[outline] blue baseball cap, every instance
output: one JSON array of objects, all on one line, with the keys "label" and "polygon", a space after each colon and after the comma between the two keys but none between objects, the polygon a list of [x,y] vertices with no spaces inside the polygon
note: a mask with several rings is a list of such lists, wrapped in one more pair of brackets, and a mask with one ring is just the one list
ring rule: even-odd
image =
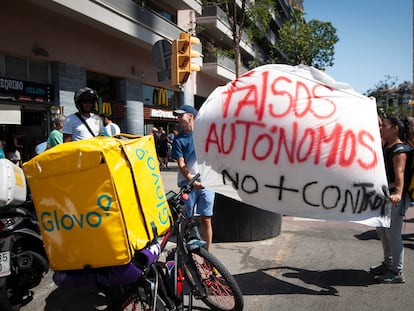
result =
[{"label": "blue baseball cap", "polygon": [[197,111],[193,106],[187,105],[183,105],[178,108],[178,109],[174,111],[174,115],[178,115],[186,113],[190,113],[194,115],[195,116],[197,115]]}]

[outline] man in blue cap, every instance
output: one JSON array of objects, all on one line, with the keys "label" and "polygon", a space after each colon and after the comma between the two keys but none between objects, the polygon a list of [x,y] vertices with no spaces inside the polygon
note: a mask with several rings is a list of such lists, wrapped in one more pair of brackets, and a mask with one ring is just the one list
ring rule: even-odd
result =
[{"label": "man in blue cap", "polygon": [[[172,158],[176,160],[179,168],[178,179],[178,186],[181,187],[185,185],[199,172],[193,140],[193,133],[194,123],[197,112],[194,107],[187,105],[183,105],[173,113],[178,117],[179,124],[182,130],[173,140],[172,153]],[[208,251],[212,243],[212,237],[213,235],[211,219],[213,212],[215,193],[212,191],[204,188],[200,181],[195,181],[193,185],[194,190],[190,193],[186,202],[189,217],[194,217],[195,208],[200,217],[202,233],[202,238],[207,242],[206,247]]]}]

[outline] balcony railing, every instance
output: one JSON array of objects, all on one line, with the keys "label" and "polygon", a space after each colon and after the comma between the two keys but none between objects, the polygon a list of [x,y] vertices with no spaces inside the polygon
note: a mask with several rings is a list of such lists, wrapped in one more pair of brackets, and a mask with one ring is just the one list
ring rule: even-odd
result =
[{"label": "balcony railing", "polygon": [[[220,67],[227,70],[230,73],[235,76],[236,69],[235,60],[226,56],[210,53],[212,54],[208,54],[204,55],[203,61],[204,67],[214,68],[215,67]],[[245,66],[241,66],[240,70],[240,74],[243,74],[249,70]],[[219,70],[215,70],[216,73]],[[230,78],[234,80],[234,77]],[[205,71],[204,69],[201,70]]]},{"label": "balcony railing", "polygon": [[[174,23],[163,16],[163,15],[149,9],[142,7],[138,4],[130,0],[102,0],[98,2],[101,3],[109,10],[116,14],[120,15],[125,18],[134,23],[140,24],[140,25],[149,29],[156,34],[166,38],[172,39],[177,38],[182,30]],[[136,33],[136,37],[142,40],[145,39],[139,37],[140,33]]]}]

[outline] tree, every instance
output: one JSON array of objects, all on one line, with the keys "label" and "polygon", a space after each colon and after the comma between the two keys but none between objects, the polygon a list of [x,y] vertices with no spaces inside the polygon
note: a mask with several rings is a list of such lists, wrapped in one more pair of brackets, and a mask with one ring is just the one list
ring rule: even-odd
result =
[{"label": "tree", "polygon": [[[281,62],[293,65],[303,64],[315,67],[322,70],[329,66],[333,66],[334,62],[334,46],[339,40],[336,34],[336,28],[334,28],[331,22],[324,22],[314,19],[306,23],[304,19],[303,14],[300,10],[294,9],[291,19],[287,20],[282,26],[279,31],[279,46],[274,48],[279,51],[279,55],[275,57],[275,62]],[[277,51],[273,51],[273,54],[278,54]]]},{"label": "tree", "polygon": [[[253,2],[246,0],[241,0],[237,1],[233,0],[223,0],[209,1],[207,0],[202,2],[205,5],[215,5],[220,7],[226,14],[227,22],[229,24],[232,35],[234,53],[236,72],[236,77],[240,76],[241,58],[240,43],[242,39],[243,33],[248,33],[250,40],[258,40],[263,37],[264,37],[272,18],[272,14],[278,15],[275,11],[276,4],[275,0],[264,0]],[[241,5],[241,9],[238,5],[239,2]]]},{"label": "tree", "polygon": [[405,117],[410,115],[410,110],[412,109],[409,105],[409,99],[411,98],[412,88],[412,83],[406,81],[402,83],[398,84],[398,80],[397,77],[389,75],[385,75],[384,80],[379,81],[373,88],[368,90],[365,95],[375,97],[377,105],[380,115],[397,115]]}]

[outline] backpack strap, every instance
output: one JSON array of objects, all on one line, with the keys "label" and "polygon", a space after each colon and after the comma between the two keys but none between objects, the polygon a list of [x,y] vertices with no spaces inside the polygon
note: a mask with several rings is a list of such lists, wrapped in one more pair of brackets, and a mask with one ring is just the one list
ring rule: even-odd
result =
[{"label": "backpack strap", "polygon": [[84,118],[83,118],[79,112],[75,113],[75,114],[86,127],[93,137],[95,137],[96,136],[91,129]]},{"label": "backpack strap", "polygon": [[408,153],[414,150],[413,149],[411,146],[410,146],[406,144],[402,143],[397,143],[391,147],[391,152],[392,150],[393,154],[404,153]]},{"label": "backpack strap", "polygon": [[394,155],[402,153],[406,153],[407,157],[404,172],[404,187],[403,192],[407,193],[410,197],[411,200],[414,200],[414,164],[413,157],[414,153],[414,149],[412,146],[402,143],[397,143],[390,148],[392,152],[393,156]]}]

